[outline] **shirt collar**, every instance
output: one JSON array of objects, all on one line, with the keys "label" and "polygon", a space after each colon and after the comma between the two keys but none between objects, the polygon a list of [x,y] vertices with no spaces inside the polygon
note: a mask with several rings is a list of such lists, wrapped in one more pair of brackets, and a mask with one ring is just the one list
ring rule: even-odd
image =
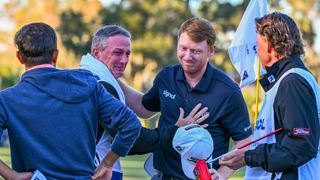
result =
[{"label": "shirt collar", "polygon": [[264,75],[260,81],[260,83],[264,90],[267,91],[273,87],[273,86],[282,75],[283,74],[288,70],[295,67],[299,67],[305,69],[305,67],[302,61],[299,56],[299,55],[296,54],[282,59],[281,59],[275,63],[271,66],[266,68],[267,73]]},{"label": "shirt collar", "polygon": [[177,81],[181,81],[186,84],[186,85],[190,91],[197,91],[206,92],[209,87],[211,83],[210,83],[213,78],[212,77],[213,72],[213,68],[211,64],[209,63],[207,63],[206,71],[205,72],[198,84],[193,88],[191,88],[189,84],[187,82],[185,77],[184,72],[181,65],[180,64],[177,73],[176,79]]},{"label": "shirt collar", "polygon": [[51,64],[39,64],[41,65],[37,65],[32,67],[27,70],[28,71],[39,68],[56,68]]}]

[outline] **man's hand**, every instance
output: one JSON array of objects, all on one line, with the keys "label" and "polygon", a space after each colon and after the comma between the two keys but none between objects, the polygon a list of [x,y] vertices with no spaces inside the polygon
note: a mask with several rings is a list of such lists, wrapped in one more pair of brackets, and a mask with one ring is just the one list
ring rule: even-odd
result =
[{"label": "man's hand", "polygon": [[209,169],[209,174],[210,172],[211,178],[213,180],[222,180],[222,178],[218,171],[217,171],[214,169]]},{"label": "man's hand", "polygon": [[102,162],[97,169],[96,172],[92,178],[94,180],[110,180],[112,176],[112,165],[111,167],[103,165],[102,166]]},{"label": "man's hand", "polygon": [[92,177],[93,180],[110,180],[112,176],[112,168],[115,161],[119,159],[119,156],[110,149],[103,160],[102,161],[97,169],[95,174]]},{"label": "man's hand", "polygon": [[244,166],[245,166],[245,162],[244,155],[245,150],[241,150],[237,149],[228,155],[223,157],[219,160],[219,164],[222,165],[224,165],[234,170],[236,170]]},{"label": "man's hand", "polygon": [[[180,127],[191,124],[199,124],[203,122],[203,121],[209,117],[209,112],[207,112],[208,108],[206,107],[205,107],[198,112],[197,112],[200,108],[202,104],[200,102],[190,113],[185,119],[184,116],[184,111],[182,108],[178,108],[180,109],[180,113],[179,118],[176,123],[175,125],[179,127]],[[208,124],[202,124],[204,125],[200,125],[204,128],[208,127]]]},{"label": "man's hand", "polygon": [[0,173],[1,177],[5,178],[3,179],[14,180],[18,179],[21,180],[30,180],[33,175],[33,173],[31,172],[20,172],[22,173],[16,172],[16,171],[12,169],[1,160],[0,161]]},{"label": "man's hand", "polygon": [[20,173],[16,173],[14,178],[12,179],[26,180],[30,180],[33,175],[33,173],[31,172],[22,172]]}]

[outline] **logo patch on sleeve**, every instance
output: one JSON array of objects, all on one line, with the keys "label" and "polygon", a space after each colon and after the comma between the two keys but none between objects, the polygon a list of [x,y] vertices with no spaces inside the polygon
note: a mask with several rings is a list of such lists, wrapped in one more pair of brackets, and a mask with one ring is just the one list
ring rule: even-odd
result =
[{"label": "logo patch on sleeve", "polygon": [[310,136],[310,128],[293,128],[293,136]]}]

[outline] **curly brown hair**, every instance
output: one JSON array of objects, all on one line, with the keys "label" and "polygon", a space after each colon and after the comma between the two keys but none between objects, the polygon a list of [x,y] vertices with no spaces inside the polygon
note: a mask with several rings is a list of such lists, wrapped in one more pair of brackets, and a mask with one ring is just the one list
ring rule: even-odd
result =
[{"label": "curly brown hair", "polygon": [[298,27],[292,18],[285,14],[278,12],[274,12],[264,16],[260,18],[256,18],[255,20],[257,31],[257,33],[261,35],[266,37],[271,45],[275,50],[277,52],[276,57],[278,58],[283,55],[286,57],[290,56],[293,54],[299,54],[300,56],[305,54],[303,41],[302,36]]}]

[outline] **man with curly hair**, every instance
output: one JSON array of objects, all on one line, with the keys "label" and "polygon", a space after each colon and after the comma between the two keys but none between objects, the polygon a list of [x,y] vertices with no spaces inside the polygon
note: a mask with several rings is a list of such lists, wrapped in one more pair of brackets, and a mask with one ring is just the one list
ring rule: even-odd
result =
[{"label": "man with curly hair", "polygon": [[320,163],[319,139],[320,133],[319,117],[320,107],[320,91],[316,80],[309,70],[305,66],[301,58],[304,53],[303,43],[300,32],[296,24],[292,18],[284,14],[278,12],[274,12],[256,20],[258,51],[263,67],[268,71],[264,76],[260,82],[266,93],[266,97],[260,111],[254,133],[255,139],[260,137],[279,128],[284,128],[281,132],[256,143],[251,146],[251,150],[245,152],[238,150],[220,160],[220,164],[229,166],[233,169],[237,169],[247,164],[245,179],[320,179],[320,175],[319,171]]}]

